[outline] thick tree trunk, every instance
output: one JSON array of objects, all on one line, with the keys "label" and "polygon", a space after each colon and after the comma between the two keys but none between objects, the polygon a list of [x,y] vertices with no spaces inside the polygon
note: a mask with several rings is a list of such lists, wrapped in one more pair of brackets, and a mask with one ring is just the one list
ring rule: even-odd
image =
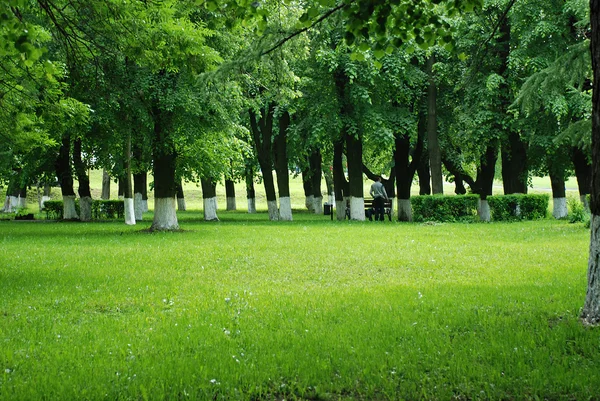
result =
[{"label": "thick tree trunk", "polygon": [[429,77],[428,96],[427,132],[428,134],[428,150],[431,172],[431,178],[433,194],[443,194],[443,181],[441,157],[441,153],[439,145],[437,127],[437,90],[433,70],[433,66],[435,63],[435,56],[431,55],[427,61],[427,73]]},{"label": "thick tree trunk", "polygon": [[235,188],[234,181],[226,179],[225,181],[226,197],[226,210],[229,211],[233,211],[237,210],[235,192]]},{"label": "thick tree trunk", "polygon": [[184,193],[182,184],[181,180],[177,185],[176,195],[177,201],[177,210],[180,211],[186,211],[186,205]]},{"label": "thick tree trunk", "polygon": [[323,168],[322,173],[323,171],[323,176],[325,179],[326,188],[327,194],[327,202],[329,205],[333,205],[335,201],[334,190],[333,175],[332,168]]},{"label": "thick tree trunk", "polygon": [[211,179],[207,179],[203,178],[201,181],[203,200],[204,221],[219,221],[217,214],[217,205],[216,188],[216,184]]},{"label": "thick tree trunk", "polygon": [[497,145],[493,143],[487,146],[485,154],[481,157],[481,164],[478,173],[477,181],[481,191],[480,194],[480,199],[478,211],[479,217],[481,221],[488,222],[491,220],[491,215],[489,205],[487,199],[488,196],[492,195],[493,183],[495,173],[495,169],[498,153]]},{"label": "thick tree trunk", "polygon": [[303,187],[305,198],[305,206],[309,212],[314,212],[314,197],[313,193],[311,175],[311,171],[310,167],[307,167],[301,171]]},{"label": "thick tree trunk", "polygon": [[350,201],[350,219],[352,220],[365,221],[364,201],[362,164],[362,142],[360,138],[356,138],[352,135],[346,134],[346,142],[348,170]]},{"label": "thick tree trunk", "polygon": [[153,108],[154,126],[153,157],[154,191],[154,218],[150,231],[170,231],[179,229],[175,206],[176,186],[175,174],[176,166],[176,155],[174,145],[166,129],[170,115],[166,112],[162,111],[157,108]]},{"label": "thick tree trunk", "polygon": [[279,212],[277,208],[277,201],[272,169],[273,165],[272,154],[273,119],[274,105],[269,103],[266,108],[261,109],[261,114],[257,121],[257,115],[252,111],[250,111],[250,123],[256,151],[262,174],[268,208],[269,219],[273,221],[279,219]]},{"label": "thick tree trunk", "polygon": [[105,169],[103,169],[102,184],[102,186],[101,199],[105,200],[109,200],[110,198],[110,189],[111,179],[108,173]]},{"label": "thick tree trunk", "polygon": [[507,141],[502,146],[501,152],[502,160],[502,176],[504,192],[505,195],[519,193],[526,194],[528,190],[527,185],[528,176],[527,155],[527,145],[521,139],[519,134],[513,131],[509,132]]},{"label": "thick tree trunk", "polygon": [[287,130],[290,124],[290,117],[287,111],[282,114],[279,120],[279,131],[274,140],[274,158],[279,196],[279,220],[290,221],[293,221],[289,185],[289,175],[287,149]]},{"label": "thick tree trunk", "polygon": [[131,132],[129,132],[127,140],[126,149],[126,154],[124,155],[125,165],[124,174],[125,172],[124,189],[124,214],[125,224],[130,225],[135,225],[136,223],[134,204],[133,191],[132,175],[131,162],[132,155]]},{"label": "thick tree trunk", "polygon": [[579,148],[573,148],[571,154],[571,159],[573,163],[578,184],[579,192],[581,201],[585,208],[585,209],[589,211],[589,203],[586,196],[589,195],[591,191],[592,175],[592,166],[586,154]]},{"label": "thick tree trunk", "polygon": [[334,142],[333,171],[334,191],[336,207],[336,216],[337,220],[345,220],[346,214],[346,203],[344,200],[344,194],[348,194],[349,189],[347,181],[345,177],[343,165],[343,160],[344,140],[340,139]]},{"label": "thick tree trunk", "polygon": [[431,178],[429,166],[429,158],[427,154],[424,154],[421,159],[417,169],[418,178],[419,182],[419,195],[431,195],[431,187],[430,182]]},{"label": "thick tree trunk", "polygon": [[136,221],[142,221],[144,212],[148,211],[147,182],[147,172],[141,172],[139,173],[133,174],[134,188],[134,201],[135,217]]},{"label": "thick tree trunk", "polygon": [[40,207],[40,212],[43,209],[44,205],[45,202],[51,199],[51,189],[50,184],[46,182],[45,184],[44,182],[44,187],[41,199],[39,209]]},{"label": "thick tree trunk", "polygon": [[550,177],[553,196],[553,217],[557,219],[567,218],[568,212],[566,198],[566,192],[564,175],[564,171],[552,171],[552,168],[550,172]]},{"label": "thick tree trunk", "polygon": [[87,221],[91,221],[92,217],[92,211],[91,209],[92,201],[89,177],[82,159],[82,142],[81,137],[75,140],[73,148],[73,161],[75,170],[79,184],[78,191],[80,199],[79,206],[80,204],[80,220],[85,222]]},{"label": "thick tree trunk", "polygon": [[314,200],[313,198],[314,204],[313,208],[315,214],[323,214],[323,199],[321,187],[322,175],[322,163],[321,152],[317,149],[312,151],[309,162],[310,160],[311,183],[313,194]]},{"label": "thick tree trunk", "polygon": [[256,198],[254,184],[254,173],[252,167],[246,167],[245,184],[246,182],[246,194],[248,206],[248,213],[256,213]]},{"label": "thick tree trunk", "polygon": [[61,186],[61,190],[63,198],[63,219],[68,220],[74,220],[79,219],[75,206],[75,197],[74,184],[71,169],[71,165],[70,152],[71,142],[69,134],[65,133],[62,138],[62,142],[59,150],[59,154],[55,165],[57,178]]}]

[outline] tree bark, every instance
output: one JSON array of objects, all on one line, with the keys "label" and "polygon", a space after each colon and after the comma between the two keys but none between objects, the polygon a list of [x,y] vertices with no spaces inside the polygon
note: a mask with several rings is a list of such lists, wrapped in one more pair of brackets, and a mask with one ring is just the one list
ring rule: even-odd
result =
[{"label": "tree bark", "polygon": [[428,150],[431,173],[431,178],[433,194],[443,194],[443,180],[441,158],[441,153],[439,145],[437,127],[437,90],[434,78],[433,67],[435,63],[435,56],[431,55],[427,61],[426,71],[429,77],[428,95],[427,133],[428,131]]},{"label": "tree bark", "polygon": [[501,149],[502,163],[502,176],[504,192],[505,195],[519,193],[526,194],[528,190],[527,185],[528,174],[527,155],[527,145],[521,139],[518,133],[510,131],[506,140]]},{"label": "tree bark", "polygon": [[148,198],[147,193],[147,172],[141,172],[133,174],[134,188],[134,201],[135,217],[137,221],[143,221],[143,212],[148,211],[148,207],[147,202]]},{"label": "tree bark", "polygon": [[105,200],[109,200],[110,198],[110,190],[111,178],[108,173],[105,169],[103,169],[102,186],[101,199]]},{"label": "tree bark", "polygon": [[63,219],[68,220],[74,220],[79,219],[75,207],[75,197],[74,184],[71,169],[70,149],[71,145],[70,135],[66,132],[62,138],[59,154],[55,164],[56,175],[61,186],[61,190],[63,198]]},{"label": "tree bark", "polygon": [[[339,139],[334,142],[333,170],[333,174],[336,215],[337,220],[345,220],[346,214],[346,209],[345,194],[348,194],[349,189],[347,181],[345,177],[343,165],[343,161],[344,139]],[[350,195],[346,195],[347,198]]]},{"label": "tree bark", "polygon": [[288,155],[287,157],[287,130],[290,124],[290,115],[286,110],[281,116],[279,120],[279,129],[278,134],[274,140],[274,158],[279,196],[279,220],[289,221],[293,221],[290,195],[289,184]]},{"label": "tree bark", "polygon": [[203,199],[204,221],[218,221],[217,210],[216,184],[211,179],[207,178],[202,178],[201,181]]},{"label": "tree bark", "polygon": [[553,197],[553,218],[559,219],[566,218],[568,214],[566,199],[566,192],[564,174],[564,170],[560,169],[555,169],[551,168],[549,173],[550,177]]},{"label": "tree bark", "polygon": [[256,198],[254,184],[254,172],[251,166],[247,166],[246,169],[245,179],[246,189],[246,194],[248,206],[248,213],[252,214],[256,212]]},{"label": "tree bark", "polygon": [[478,211],[479,217],[481,221],[489,222],[491,219],[491,215],[489,205],[487,199],[488,196],[492,195],[493,183],[495,172],[495,167],[498,154],[498,149],[497,144],[491,143],[486,148],[486,152],[481,158],[481,162],[478,171],[478,176],[477,180],[480,191],[480,198]]},{"label": "tree bark", "polygon": [[314,197],[313,193],[311,175],[311,171],[310,166],[306,166],[301,172],[303,185],[303,189],[305,197],[305,206],[309,212],[314,212]]},{"label": "tree bark", "polygon": [[424,154],[421,159],[417,168],[417,171],[419,183],[419,195],[431,195],[431,187],[430,182],[431,178],[429,164],[429,158],[427,154]]},{"label": "tree bark", "polygon": [[82,159],[82,142],[81,138],[77,138],[74,143],[73,150],[73,162],[79,185],[78,190],[80,201],[80,221],[91,221],[92,217],[92,213],[91,209],[92,201],[89,177]]},{"label": "tree bark", "polygon": [[226,200],[226,210],[229,211],[233,211],[237,210],[236,203],[235,190],[235,186],[234,181],[227,179],[225,180]]},{"label": "tree bark", "polygon": [[352,220],[365,221],[364,201],[362,163],[362,140],[346,133],[346,142],[349,184],[350,202],[350,219]]},{"label": "tree bark", "polygon": [[589,161],[588,157],[579,147],[573,147],[571,153],[571,159],[573,163],[578,185],[581,202],[584,205],[585,209],[589,211],[589,203],[586,196],[589,195],[591,191],[592,173],[592,165]]},{"label": "tree bark", "polygon": [[181,180],[180,180],[177,185],[176,193],[177,203],[177,207],[178,211],[186,211],[186,205],[184,193],[182,184]]},{"label": "tree bark", "polygon": [[314,149],[311,153],[309,160],[310,168],[310,173],[311,185],[314,199],[313,197],[314,204],[313,209],[315,214],[323,214],[323,198],[321,189],[322,173],[322,159],[320,151],[318,149]]},{"label": "tree bark", "polygon": [[275,189],[272,170],[273,170],[272,149],[273,121],[274,105],[271,102],[261,109],[261,113],[257,121],[257,116],[254,111],[250,110],[250,119],[251,131],[253,136],[255,148],[262,174],[267,201],[269,217],[270,221],[279,220],[279,215]]}]

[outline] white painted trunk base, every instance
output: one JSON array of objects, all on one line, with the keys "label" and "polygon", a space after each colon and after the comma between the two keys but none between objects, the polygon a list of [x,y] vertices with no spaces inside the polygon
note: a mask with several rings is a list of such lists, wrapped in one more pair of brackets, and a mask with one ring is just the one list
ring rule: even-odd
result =
[{"label": "white painted trunk base", "polygon": [[305,204],[306,208],[310,211],[314,211],[314,197],[315,196],[311,195],[305,198]]},{"label": "white painted trunk base", "polygon": [[364,198],[362,197],[350,197],[350,219],[358,221],[365,221]]},{"label": "white painted trunk base", "polygon": [[125,198],[124,201],[124,212],[125,224],[128,225],[135,225],[136,223],[135,215],[134,200],[133,198]]},{"label": "white painted trunk base", "polygon": [[46,195],[44,195],[41,197],[40,204],[40,210],[43,209],[45,202],[50,200],[50,197]]},{"label": "white painted trunk base", "polygon": [[135,220],[138,221],[143,221],[144,203],[141,193],[135,193],[134,196],[134,204]]},{"label": "white painted trunk base", "polygon": [[328,198],[328,202],[331,206],[332,205],[335,203],[335,199],[334,195],[329,195]]},{"label": "white painted trunk base", "polygon": [[345,220],[346,216],[346,202],[344,201],[335,201],[336,217],[338,221],[341,221]]},{"label": "white painted trunk base", "polygon": [[279,200],[280,205],[279,210],[279,219],[281,220],[288,221],[293,221],[291,203],[291,198],[289,197],[280,197]]},{"label": "white painted trunk base", "polygon": [[277,207],[277,202],[275,201],[269,201],[267,202],[268,208],[269,220],[271,221],[275,221],[279,220],[279,211]]},{"label": "white painted trunk base", "polygon": [[313,200],[314,204],[313,208],[315,214],[323,214],[323,197],[313,197],[314,201]]},{"label": "white painted trunk base", "polygon": [[149,210],[148,204],[148,200],[146,199],[144,200],[142,200],[143,208],[143,212],[148,212]]},{"label": "white painted trunk base", "polygon": [[481,200],[480,198],[478,208],[478,213],[480,220],[481,221],[486,222],[490,222],[491,220],[491,213],[488,201],[486,200]]},{"label": "white painted trunk base", "polygon": [[185,198],[177,198],[177,207],[178,211],[186,211],[186,205]]},{"label": "white painted trunk base", "polygon": [[249,214],[253,214],[256,213],[256,202],[255,198],[247,198],[248,206],[248,212]]},{"label": "white painted trunk base", "polygon": [[412,222],[413,220],[411,202],[410,204],[410,199],[398,199],[398,221]]},{"label": "white painted trunk base", "polygon": [[79,219],[79,217],[76,211],[75,204],[75,196],[63,196],[63,219],[68,220]]},{"label": "white painted trunk base", "polygon": [[170,198],[154,198],[154,216],[153,223],[150,229],[154,231],[170,231],[179,229],[176,213],[176,204],[175,197]]},{"label": "white painted trunk base", "polygon": [[396,215],[396,206],[397,202],[395,197],[390,199],[391,203],[391,207],[390,216],[391,221],[395,221]]},{"label": "white painted trunk base", "polygon": [[14,196],[10,196],[10,207],[13,212],[16,212],[20,207],[21,202],[20,201],[20,197]]},{"label": "white painted trunk base", "polygon": [[90,197],[82,197],[79,202],[80,210],[80,220],[84,222],[91,221],[92,217],[92,198]]},{"label": "white painted trunk base", "polygon": [[2,212],[8,213],[11,212],[10,207],[10,198],[11,197],[7,196],[5,198],[4,206],[3,204]]},{"label": "white painted trunk base", "polygon": [[18,205],[17,207],[20,209],[28,208],[27,207],[27,202],[26,198],[21,197],[19,196],[17,201]]},{"label": "white painted trunk base", "polygon": [[567,201],[566,198],[553,198],[553,217],[556,219],[562,219],[567,217],[568,215]]},{"label": "white painted trunk base", "polygon": [[234,211],[237,210],[236,199],[235,197],[227,197],[226,200],[226,210],[230,211]]},{"label": "white painted trunk base", "polygon": [[204,215],[204,220],[207,221],[219,221],[217,214],[217,200],[216,196],[211,198],[207,198],[203,199]]}]

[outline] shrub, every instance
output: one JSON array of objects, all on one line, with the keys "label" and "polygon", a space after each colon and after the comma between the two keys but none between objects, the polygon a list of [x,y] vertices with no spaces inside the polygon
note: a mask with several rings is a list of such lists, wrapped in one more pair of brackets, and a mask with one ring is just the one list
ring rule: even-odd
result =
[{"label": "shrub", "polygon": [[509,195],[489,196],[487,199],[490,207],[492,219],[494,221],[523,220],[531,220],[545,218],[547,214],[549,199],[549,195],[545,194],[520,194],[516,195]]},{"label": "shrub", "polygon": [[478,195],[458,195],[456,196],[430,195],[411,197],[411,205],[413,209],[413,219],[418,222],[423,221],[437,221],[442,222],[465,221],[473,221],[477,213]]},{"label": "shrub", "polygon": [[567,200],[567,206],[569,211],[568,216],[568,221],[571,223],[577,223],[581,222],[585,223],[589,222],[590,218],[589,214],[582,203],[578,198],[570,196]]},{"label": "shrub", "polygon": [[63,201],[55,201],[49,200],[44,202],[44,205],[42,211],[46,213],[46,219],[62,219],[63,215]]},{"label": "shrub", "polygon": [[[92,214],[95,219],[101,219],[103,218],[108,219],[123,218],[124,214],[124,204],[122,200],[94,200],[92,203]],[[46,212],[46,219],[63,219],[63,201],[45,201],[42,211]],[[78,199],[75,203],[77,213],[80,213]]]}]

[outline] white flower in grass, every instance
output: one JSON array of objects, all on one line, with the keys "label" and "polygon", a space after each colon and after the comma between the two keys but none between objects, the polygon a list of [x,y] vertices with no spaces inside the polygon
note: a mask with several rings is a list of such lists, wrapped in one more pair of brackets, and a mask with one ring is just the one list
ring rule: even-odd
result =
[{"label": "white flower in grass", "polygon": [[9,374],[10,373],[13,371],[9,368],[6,368],[5,371],[5,373]]}]

